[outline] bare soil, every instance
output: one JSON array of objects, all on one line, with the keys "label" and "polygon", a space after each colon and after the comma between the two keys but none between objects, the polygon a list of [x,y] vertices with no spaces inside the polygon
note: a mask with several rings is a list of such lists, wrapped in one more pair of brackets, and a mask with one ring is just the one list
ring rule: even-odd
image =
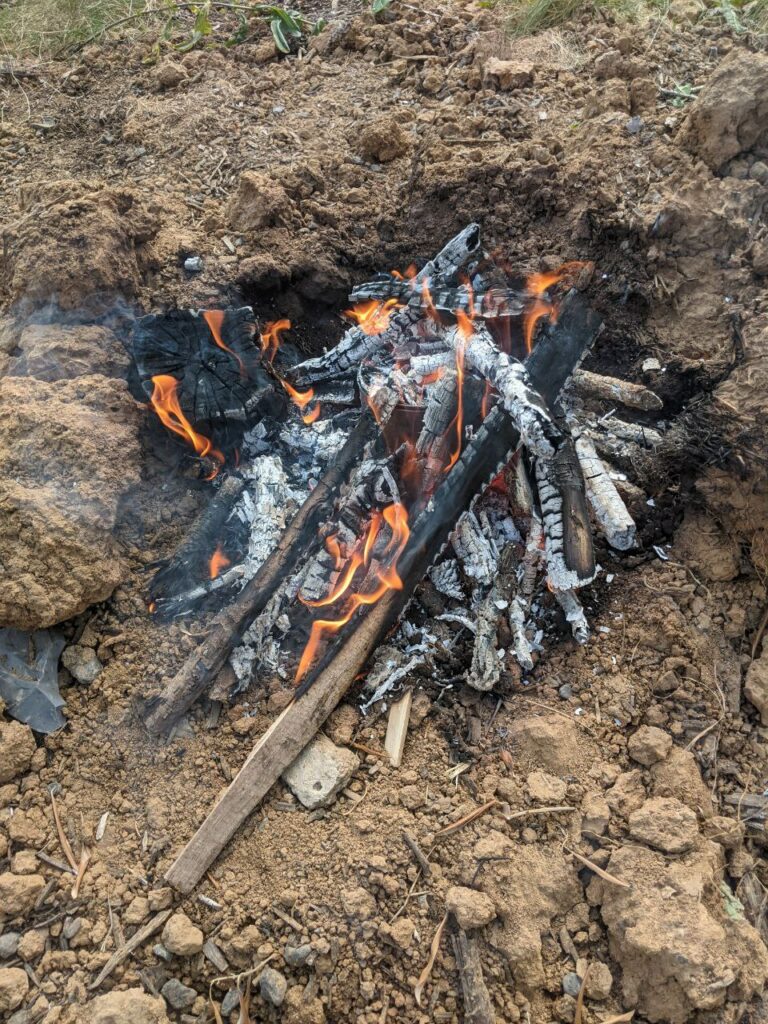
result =
[{"label": "bare soil", "polygon": [[[87,686],[60,670],[69,725],[32,748],[0,722],[0,749],[13,767],[0,790],[0,939],[21,932],[21,943],[0,967],[0,1018],[26,1022],[210,1020],[209,984],[267,959],[289,982],[284,1004],[276,1009],[254,987],[252,1019],[367,1024],[466,1020],[451,944],[444,938],[419,1008],[413,993],[453,885],[487,893],[496,918],[475,933],[498,1022],[596,1022],[635,1009],[634,1021],[756,1022],[768,1020],[765,831],[752,799],[767,786],[768,668],[761,647],[768,593],[768,492],[764,475],[768,333],[765,302],[768,57],[681,6],[674,16],[636,26],[586,18],[531,39],[509,40],[499,11],[451,1],[422,11],[397,3],[381,18],[339,13],[301,56],[277,60],[267,35],[246,44],[152,57],[152,38],[111,39],[19,80],[1,78],[0,367],[4,405],[0,414],[0,510],[19,517],[17,528],[0,530],[3,625],[42,626],[65,616],[68,641],[95,651],[105,669]],[[222,972],[201,954],[161,959],[152,936],[93,992],[88,987],[113,951],[167,901],[162,876],[285,699],[255,687],[212,723],[202,706],[170,744],[146,737],[136,703],[159,689],[205,632],[205,617],[169,625],[152,622],[146,607],[147,566],[172,552],[190,518],[209,499],[210,489],[123,386],[120,358],[78,349],[61,381],[30,359],[37,323],[107,325],[120,337],[134,312],[248,301],[262,318],[290,317],[298,346],[313,352],[338,338],[347,289],[373,271],[426,260],[456,229],[479,220],[486,246],[525,273],[577,258],[596,262],[590,297],[607,325],[587,366],[649,383],[665,400],[665,417],[685,443],[632,473],[643,550],[625,558],[600,550],[606,573],[586,597],[595,636],[584,649],[562,636],[553,641],[525,685],[510,671],[499,693],[439,692],[421,677],[401,769],[369,753],[346,792],[329,809],[309,814],[278,784],[189,899],[171,898],[221,949],[231,969]],[[93,852],[77,900],[70,897],[72,878],[27,851],[63,860],[47,791],[56,782],[64,829]],[[332,739],[382,749],[386,714],[359,715],[354,693],[326,729]],[[47,500],[30,461],[72,464],[79,510],[60,491]],[[173,977],[195,990],[184,1009],[108,993],[142,989],[154,996]],[[77,400],[94,412],[80,453],[65,425]],[[23,575],[42,558],[44,599],[26,603]],[[434,834],[492,798],[490,811],[442,841]],[[400,835],[405,828],[429,854],[432,871],[425,879]],[[660,730],[673,741],[644,750],[642,726]],[[569,974],[589,965],[580,1011]],[[684,83],[704,87],[696,102],[674,101]],[[189,255],[203,257],[202,274],[183,271]],[[523,813],[542,805],[568,805],[567,813]],[[217,1003],[235,982],[212,983]],[[648,356],[663,369],[642,375]],[[311,946],[301,964],[290,948]],[[49,538],[44,559],[34,537]],[[652,545],[672,545],[661,561]]]}]

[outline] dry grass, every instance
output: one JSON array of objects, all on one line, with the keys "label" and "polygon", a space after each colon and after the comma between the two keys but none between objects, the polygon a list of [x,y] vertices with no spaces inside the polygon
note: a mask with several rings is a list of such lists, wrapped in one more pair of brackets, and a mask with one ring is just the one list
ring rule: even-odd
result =
[{"label": "dry grass", "polygon": [[[509,28],[513,35],[520,36],[528,35],[559,26],[576,16],[583,14],[593,14],[601,10],[634,21],[652,14],[666,13],[670,6],[671,0],[507,0],[506,6],[509,11]],[[758,0],[767,4],[768,0]]]},{"label": "dry grass", "polygon": [[120,19],[140,13],[152,5],[143,0],[45,0],[11,0],[5,4],[0,0],[0,56],[31,56],[44,57],[76,44],[105,29]]}]

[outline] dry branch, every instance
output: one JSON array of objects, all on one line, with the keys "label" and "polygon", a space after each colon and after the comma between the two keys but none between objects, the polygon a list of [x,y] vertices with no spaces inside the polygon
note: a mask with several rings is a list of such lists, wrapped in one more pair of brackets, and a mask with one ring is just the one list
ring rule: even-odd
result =
[{"label": "dry branch", "polygon": [[125,944],[115,951],[99,973],[95,980],[89,985],[89,990],[95,990],[111,974],[113,970],[144,942],[161,928],[172,913],[172,909],[167,909],[157,913],[148,923],[134,933]]},{"label": "dry branch", "polygon": [[469,1024],[494,1024],[496,1018],[488,990],[484,980],[477,940],[469,935],[460,927],[451,937],[461,984],[464,1004],[464,1020]]}]

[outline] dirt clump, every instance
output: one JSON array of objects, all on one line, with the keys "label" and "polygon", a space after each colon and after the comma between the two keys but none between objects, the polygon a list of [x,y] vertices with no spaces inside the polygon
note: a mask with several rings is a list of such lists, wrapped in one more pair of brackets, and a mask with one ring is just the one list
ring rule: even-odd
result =
[{"label": "dirt clump", "polygon": [[544,716],[533,716],[516,719],[509,731],[509,749],[513,758],[520,763],[542,768],[556,775],[573,772],[587,763],[592,748],[589,739],[574,722],[557,715]]},{"label": "dirt clump", "polygon": [[22,875],[17,875],[11,872],[4,872],[0,877],[0,918],[6,918],[23,917],[31,910],[37,898],[45,885],[45,880],[40,874]]},{"label": "dirt clump", "polygon": [[695,846],[699,834],[695,812],[676,799],[659,797],[648,800],[639,808],[630,814],[628,823],[630,835],[634,838],[666,853],[675,854],[687,852]]},{"label": "dirt clump", "polygon": [[66,1024],[167,1024],[168,1019],[165,1004],[162,998],[149,995],[139,988],[131,988],[126,990],[110,992],[95,998],[88,1006],[70,1007],[64,1018]]},{"label": "dirt clump", "polygon": [[267,174],[253,171],[246,171],[240,177],[237,190],[228,204],[226,214],[228,222],[235,230],[245,233],[251,233],[267,227],[273,227],[285,222],[290,210],[290,201],[283,186]]},{"label": "dirt clump", "polygon": [[204,941],[204,934],[184,913],[178,913],[171,916],[165,924],[162,934],[162,940],[165,947],[170,953],[180,956],[189,957],[198,954],[202,949]]},{"label": "dirt clump", "polygon": [[48,383],[31,378],[9,377],[0,380],[0,558],[6,571],[0,603],[0,623],[22,629],[40,629],[62,621],[110,595],[125,572],[113,536],[121,494],[139,479],[138,414],[124,383],[94,375]]},{"label": "dirt clump", "polygon": [[381,118],[366,125],[362,130],[359,137],[359,146],[361,155],[367,160],[382,163],[388,163],[406,154],[410,147],[409,137],[401,125],[394,117],[389,116]]},{"label": "dirt clump", "polygon": [[768,647],[764,647],[762,654],[749,665],[745,676],[744,689],[745,696],[759,712],[763,726],[768,726]]},{"label": "dirt clump", "polygon": [[496,915],[493,902],[485,893],[461,886],[455,886],[450,888],[446,894],[446,908],[454,917],[461,928],[468,930],[482,927],[490,923]]},{"label": "dirt clump", "polygon": [[632,759],[645,766],[649,766],[663,760],[669,754],[673,744],[672,737],[663,730],[653,726],[641,726],[630,737],[627,745],[628,753]]},{"label": "dirt clump", "polygon": [[751,149],[766,138],[768,115],[768,56],[760,53],[737,52],[723,62],[709,79],[699,95],[693,103],[681,130],[681,143],[706,163],[711,170],[718,171],[732,158]]},{"label": "dirt clump", "polygon": [[19,353],[9,361],[8,376],[27,376],[50,382],[62,379],[71,379],[91,374],[121,379],[126,378],[130,361],[128,353],[112,332],[103,327],[92,325],[65,326],[57,324],[30,324],[22,330],[18,344]]},{"label": "dirt clump", "polygon": [[16,967],[0,968],[0,1011],[9,1013],[21,1005],[29,989],[29,980],[24,970]]},{"label": "dirt clump", "polygon": [[27,726],[15,721],[0,721],[0,785],[8,783],[29,769],[36,747],[31,729]]},{"label": "dirt clump", "polygon": [[683,1024],[698,1010],[713,1010],[723,1005],[728,997],[747,998],[761,989],[768,975],[768,954],[756,931],[742,919],[734,920],[725,914],[719,894],[721,873],[716,856],[694,854],[666,865],[663,855],[635,846],[622,848],[613,853],[608,864],[609,872],[632,883],[629,889],[605,883],[600,914],[608,927],[611,952],[622,968],[621,983],[625,1001],[652,1022]]}]

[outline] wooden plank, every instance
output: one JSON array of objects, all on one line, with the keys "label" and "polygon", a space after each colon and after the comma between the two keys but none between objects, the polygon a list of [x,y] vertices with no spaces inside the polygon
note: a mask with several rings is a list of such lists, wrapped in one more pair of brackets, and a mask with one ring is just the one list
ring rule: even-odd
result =
[{"label": "wooden plank", "polygon": [[412,701],[412,690],[408,689],[400,700],[391,706],[389,715],[386,735],[384,743],[384,748],[390,759],[391,767],[400,767],[402,761],[404,746],[407,734]]}]

